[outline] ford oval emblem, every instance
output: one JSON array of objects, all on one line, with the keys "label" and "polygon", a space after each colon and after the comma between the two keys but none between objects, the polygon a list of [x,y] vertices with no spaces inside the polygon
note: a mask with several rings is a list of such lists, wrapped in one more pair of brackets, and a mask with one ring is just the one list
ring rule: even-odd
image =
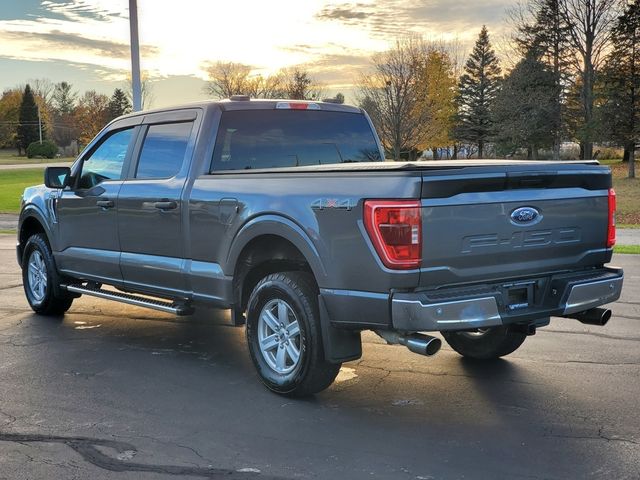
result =
[{"label": "ford oval emblem", "polygon": [[516,209],[511,213],[510,217],[513,224],[522,226],[531,225],[538,223],[542,218],[542,216],[538,210],[532,207],[521,207]]}]

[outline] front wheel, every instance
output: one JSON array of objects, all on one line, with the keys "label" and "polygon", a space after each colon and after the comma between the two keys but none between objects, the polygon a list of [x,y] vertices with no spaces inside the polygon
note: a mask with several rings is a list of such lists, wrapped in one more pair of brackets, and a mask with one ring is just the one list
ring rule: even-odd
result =
[{"label": "front wheel", "polygon": [[248,302],[246,334],[251,357],[263,383],[271,390],[277,393],[297,397],[315,394],[327,388],[333,382],[339,371],[341,365],[327,362],[324,356],[317,299],[317,289],[310,274],[301,272],[272,273],[260,281],[252,292]]},{"label": "front wheel", "polygon": [[41,233],[30,236],[25,246],[22,267],[23,286],[27,300],[32,310],[41,315],[61,315],[69,309],[73,301],[73,297],[65,293],[57,293],[54,284],[57,280],[56,268],[52,253],[46,238]]},{"label": "front wheel", "polygon": [[523,343],[527,337],[526,333],[517,331],[509,326],[494,327],[478,329],[474,331],[445,331],[441,332],[446,341],[456,352],[465,357],[480,360],[485,360],[496,359],[500,357],[508,355],[518,349]]}]

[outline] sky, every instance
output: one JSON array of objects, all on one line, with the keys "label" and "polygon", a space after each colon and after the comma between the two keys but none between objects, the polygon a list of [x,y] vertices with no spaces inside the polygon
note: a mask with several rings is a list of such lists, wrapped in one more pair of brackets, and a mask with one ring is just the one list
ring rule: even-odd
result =
[{"label": "sky", "polygon": [[[158,107],[205,99],[206,66],[216,61],[231,61],[250,65],[255,74],[270,74],[284,67],[303,64],[316,80],[325,85],[325,93],[345,92],[349,101],[356,81],[369,67],[372,53],[386,49],[399,37],[414,33],[433,40],[456,40],[465,49],[470,49],[482,25],[486,24],[497,42],[504,36],[506,9],[514,4],[514,0],[357,0],[353,2],[314,0],[138,0],[138,10],[141,52],[141,67],[148,75],[153,95],[153,106]],[[0,91],[25,83],[30,79],[47,78],[54,82],[68,81],[80,92],[90,89],[110,95],[116,87],[125,87],[130,67],[128,0],[0,0]]]}]

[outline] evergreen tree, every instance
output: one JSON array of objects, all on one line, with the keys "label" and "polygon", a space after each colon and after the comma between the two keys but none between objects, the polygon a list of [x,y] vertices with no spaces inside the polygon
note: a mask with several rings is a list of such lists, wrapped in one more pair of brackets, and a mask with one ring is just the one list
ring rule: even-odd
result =
[{"label": "evergreen tree", "polygon": [[478,158],[483,158],[485,145],[493,137],[494,131],[491,109],[499,88],[501,71],[498,60],[491,45],[487,29],[483,26],[472,52],[466,63],[464,73],[459,80],[458,106],[456,136],[461,141],[478,145]]},{"label": "evergreen tree", "polygon": [[17,135],[19,147],[25,150],[32,143],[39,140],[39,133],[38,110],[32,90],[29,84],[27,84],[23,93],[19,114],[19,123],[17,131]]},{"label": "evergreen tree", "polygon": [[52,100],[53,106],[57,115],[67,115],[72,113],[75,106],[77,94],[72,91],[72,85],[64,81],[55,85]]},{"label": "evergreen tree", "polygon": [[124,91],[119,88],[116,88],[109,102],[108,108],[109,112],[109,120],[115,119],[120,116],[131,112],[132,106]]},{"label": "evergreen tree", "polygon": [[296,68],[292,71],[287,83],[286,89],[287,93],[287,98],[292,99],[304,100],[307,99],[313,99],[313,94],[311,91],[312,81],[306,71],[302,71]]},{"label": "evergreen tree", "polygon": [[52,97],[53,114],[54,126],[53,124],[52,136],[55,143],[61,147],[66,147],[70,145],[73,140],[77,139],[78,131],[74,121],[74,111],[76,107],[77,93],[72,90],[72,85],[66,81],[62,81],[55,85]]},{"label": "evergreen tree", "polygon": [[603,73],[603,86],[604,102],[601,109],[601,117],[607,136],[623,146],[625,150],[625,156],[629,161],[629,178],[635,178],[634,154],[636,146],[640,143],[640,0],[635,0],[627,6],[622,16],[618,18],[613,30],[613,48],[607,58]]},{"label": "evergreen tree", "polygon": [[570,37],[571,32],[561,12],[561,0],[531,0],[529,4],[533,17],[531,23],[523,19],[517,26],[518,33],[515,39],[523,58],[534,52],[538,59],[547,66],[547,70],[552,71],[554,78],[554,106],[550,114],[550,120],[558,127],[551,133],[553,142],[553,153],[554,159],[559,159],[562,138],[568,136],[568,131],[566,115],[566,103],[567,91],[571,82],[572,62],[572,49]]},{"label": "evergreen tree", "polygon": [[538,159],[538,148],[552,146],[554,134],[558,129],[556,113],[557,99],[555,91],[556,79],[554,73],[539,60],[535,52],[530,52],[525,58],[520,61],[504,80],[502,87],[496,98],[494,109],[494,117],[496,128],[496,139],[503,149],[512,152],[521,147],[527,147],[529,158]]}]

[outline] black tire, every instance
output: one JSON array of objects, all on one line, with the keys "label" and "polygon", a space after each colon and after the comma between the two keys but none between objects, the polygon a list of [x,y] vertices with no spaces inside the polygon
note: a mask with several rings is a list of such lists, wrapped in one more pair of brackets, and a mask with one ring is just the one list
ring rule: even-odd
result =
[{"label": "black tire", "polygon": [[[53,256],[49,245],[44,234],[35,234],[30,237],[25,245],[22,262],[22,275],[24,291],[28,302],[33,311],[41,315],[52,316],[58,316],[63,314],[71,307],[74,297],[67,293],[61,292],[56,284],[59,280]],[[43,267],[42,278],[46,278],[46,282],[41,290],[36,289],[30,281],[29,276],[30,262],[32,257],[41,261]]]},{"label": "black tire", "polygon": [[[317,297],[317,288],[310,274],[299,272],[282,272],[268,275],[257,284],[249,298],[247,310],[246,336],[252,360],[264,385],[275,393],[296,397],[301,397],[318,393],[331,385],[338,374],[341,364],[330,363],[325,360],[322,339]],[[260,320],[260,315],[272,304],[276,307],[282,306],[281,300],[291,309],[287,311],[287,318],[296,320],[299,327],[299,334],[291,338],[299,352],[299,360],[288,367],[284,361],[283,368],[293,369],[283,373],[277,371],[278,365],[268,365],[269,351],[264,352],[260,347],[259,329],[265,329],[266,322]],[[289,346],[283,347],[281,336],[277,347],[270,347],[277,353],[284,347],[288,356]],[[270,362],[275,363],[275,357]]]},{"label": "black tire", "polygon": [[499,326],[480,330],[478,333],[456,331],[448,332],[445,331],[441,332],[448,344],[458,353],[464,357],[479,360],[489,360],[508,355],[518,349],[523,343],[527,337],[526,333],[519,332],[508,326]]}]

